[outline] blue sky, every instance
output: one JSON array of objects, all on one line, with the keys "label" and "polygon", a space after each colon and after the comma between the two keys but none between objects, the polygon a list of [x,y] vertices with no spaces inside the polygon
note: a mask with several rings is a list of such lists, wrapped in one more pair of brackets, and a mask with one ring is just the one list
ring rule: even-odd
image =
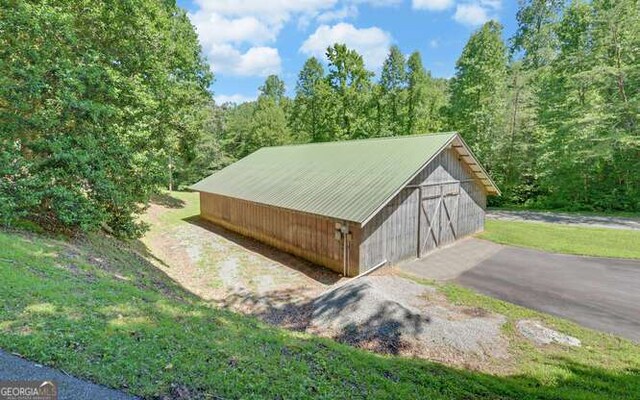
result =
[{"label": "blue sky", "polygon": [[453,75],[456,61],[470,34],[489,19],[496,19],[505,26],[505,39],[511,36],[516,28],[515,17],[517,6],[517,0],[178,0],[178,4],[187,10],[197,30],[204,53],[212,67],[216,80],[212,88],[217,103],[228,101],[240,102],[255,99],[258,88],[269,74],[276,73],[286,82],[288,94],[293,94],[297,75],[305,60],[312,55],[323,59],[326,47],[335,42],[342,42],[362,53],[369,70],[378,72],[390,45],[397,44],[406,55],[416,50],[420,51],[426,68],[436,77],[449,77]]}]

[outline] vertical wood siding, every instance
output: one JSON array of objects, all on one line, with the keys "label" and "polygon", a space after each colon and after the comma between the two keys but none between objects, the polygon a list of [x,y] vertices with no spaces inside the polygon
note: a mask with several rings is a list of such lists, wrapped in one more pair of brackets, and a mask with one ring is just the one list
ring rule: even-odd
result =
[{"label": "vertical wood siding", "polygon": [[[306,259],[312,262],[329,268],[339,273],[343,272],[343,246],[341,241],[336,240],[334,236],[336,220],[323,217],[269,206],[219,195],[206,193],[200,193],[200,199],[201,217],[228,229],[253,238],[272,246]],[[350,223],[349,227],[352,234],[352,240],[349,246],[349,276],[358,274],[360,230],[357,224]]]},{"label": "vertical wood siding", "polygon": [[[362,228],[362,241],[360,247],[360,272],[363,272],[385,260],[392,263],[421,255],[437,247],[482,230],[484,226],[486,196],[484,188],[465,164],[458,159],[458,153],[452,149],[446,149],[424,168],[408,186],[404,189],[386,206]],[[437,203],[444,201],[450,216],[447,216],[442,206]],[[446,196],[440,199],[440,193],[447,194],[460,193],[456,195]],[[420,235],[420,247],[417,241]],[[420,190],[414,186],[421,186]]]}]

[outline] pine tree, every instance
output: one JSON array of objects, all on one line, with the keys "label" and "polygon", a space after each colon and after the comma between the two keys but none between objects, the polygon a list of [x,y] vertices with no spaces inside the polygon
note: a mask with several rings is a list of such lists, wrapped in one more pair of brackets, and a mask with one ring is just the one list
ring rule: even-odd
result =
[{"label": "pine tree", "polygon": [[456,74],[452,81],[452,97],[449,112],[449,125],[460,132],[480,158],[484,160],[487,166],[491,168],[495,147],[495,141],[502,139],[504,124],[505,96],[505,89],[507,74],[507,50],[502,38],[502,26],[494,21],[490,21],[472,35],[465,47],[456,65]]},{"label": "pine tree", "polygon": [[390,49],[388,56],[383,65],[379,84],[380,88],[380,92],[378,110],[380,120],[378,136],[396,136],[406,133],[406,107],[405,109],[407,90],[407,73],[405,67],[406,62],[404,56],[398,47],[394,45]]},{"label": "pine tree", "polygon": [[332,103],[333,93],[326,79],[323,65],[313,56],[307,60],[299,74],[296,86],[296,94],[290,119],[290,125],[298,143],[307,141],[316,142],[331,140],[333,133]]}]

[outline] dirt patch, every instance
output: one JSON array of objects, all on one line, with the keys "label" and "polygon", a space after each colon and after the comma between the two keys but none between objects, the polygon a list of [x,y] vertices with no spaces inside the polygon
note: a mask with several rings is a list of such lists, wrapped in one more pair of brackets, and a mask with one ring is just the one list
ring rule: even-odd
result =
[{"label": "dirt patch", "polygon": [[[278,314],[273,320],[283,320],[279,310],[294,303],[298,304],[312,299],[339,279],[338,275],[330,271],[247,238],[198,219],[190,218],[181,223],[167,226],[161,230],[157,226],[143,241],[158,259],[156,265],[182,286],[203,299],[213,302],[220,306],[260,316]],[[154,204],[148,210],[148,221],[160,224],[161,214],[175,211],[162,205]]]},{"label": "dirt patch", "polygon": [[238,263],[237,259],[233,257],[229,257],[219,264],[218,271],[219,276],[221,279],[224,286],[232,290],[237,290],[241,288],[241,283],[239,277]]}]

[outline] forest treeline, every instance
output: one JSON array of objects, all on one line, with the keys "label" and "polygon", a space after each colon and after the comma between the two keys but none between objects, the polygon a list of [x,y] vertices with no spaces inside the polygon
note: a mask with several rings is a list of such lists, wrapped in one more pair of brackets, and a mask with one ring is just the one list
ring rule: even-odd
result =
[{"label": "forest treeline", "polygon": [[5,225],[26,218],[55,229],[82,230],[104,228],[122,236],[136,236],[143,228],[136,219],[151,196],[163,186],[184,187],[264,146],[392,136],[456,130],[461,133],[504,193],[490,200],[493,204],[576,210],[640,210],[640,2],[636,0],[527,0],[520,3],[517,32],[505,41],[501,24],[491,20],[471,35],[457,62],[452,79],[435,78],[424,68],[421,54],[415,52],[406,57],[401,49],[393,45],[378,75],[367,69],[360,54],[340,43],[327,48],[326,59],[308,58],[300,72],[291,98],[279,76],[267,76],[255,101],[239,104],[213,104],[210,90],[213,77],[201,54],[196,34],[185,13],[172,3],[146,0],[105,5],[99,2],[87,9],[80,0],[64,0],[55,2],[16,2],[0,19],[0,113],[2,128],[0,159],[0,218]]},{"label": "forest treeline", "polygon": [[408,57],[396,46],[391,47],[378,77],[366,69],[361,55],[337,43],[326,51],[326,65],[314,58],[308,59],[299,73],[293,98],[286,98],[283,83],[276,75],[267,78],[256,101],[237,105],[221,105],[216,108],[217,129],[210,139],[217,141],[226,158],[214,158],[223,164],[242,157],[263,146],[449,131],[460,131],[504,193],[490,201],[494,204],[577,210],[640,210],[640,3],[634,0],[592,1],[531,0],[523,2],[517,15],[518,29],[514,36],[504,41],[501,24],[489,21],[471,36],[456,64],[455,76],[448,80],[435,78],[423,67],[421,54],[414,52]]}]

